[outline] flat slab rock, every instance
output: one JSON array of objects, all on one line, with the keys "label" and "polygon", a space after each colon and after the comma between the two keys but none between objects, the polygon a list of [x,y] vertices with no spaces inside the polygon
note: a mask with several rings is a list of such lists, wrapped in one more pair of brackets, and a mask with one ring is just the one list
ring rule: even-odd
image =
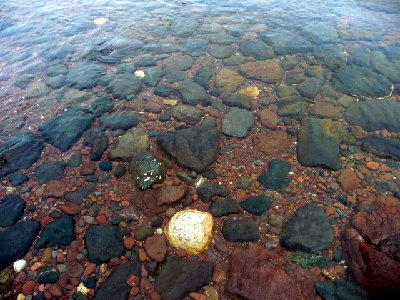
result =
[{"label": "flat slab rock", "polygon": [[154,286],[155,290],[160,294],[163,300],[179,300],[184,298],[191,292],[195,292],[199,290],[204,286],[211,282],[211,280],[213,269],[213,263],[209,262],[185,261],[175,257],[168,257],[166,261],[161,268],[160,274],[156,279]]},{"label": "flat slab rock", "polygon": [[39,239],[35,245],[36,249],[40,249],[44,248],[53,247],[57,245],[62,246],[68,246],[75,238],[74,229],[75,223],[73,217],[69,215],[63,215],[62,217],[50,223],[44,227],[40,235]]},{"label": "flat slab rock", "polygon": [[0,227],[10,226],[15,224],[22,216],[24,210],[26,206],[26,202],[17,194],[12,194],[6,196],[1,199],[0,206]]},{"label": "flat slab rock", "polygon": [[[315,295],[313,283],[313,279],[310,274],[302,269],[298,266],[288,262],[287,260],[273,252],[259,246],[250,243],[249,246],[243,249],[239,248],[234,251],[231,257],[229,274],[226,289],[229,293],[242,299],[251,300],[269,299],[270,300],[293,299],[314,299]],[[291,288],[281,288],[286,286]]]}]

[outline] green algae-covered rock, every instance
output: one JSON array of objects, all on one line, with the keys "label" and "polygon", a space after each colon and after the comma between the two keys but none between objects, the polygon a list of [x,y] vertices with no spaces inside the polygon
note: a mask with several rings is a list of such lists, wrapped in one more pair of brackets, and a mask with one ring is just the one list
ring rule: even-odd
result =
[{"label": "green algae-covered rock", "polygon": [[152,186],[153,184],[157,183],[161,183],[164,181],[166,174],[166,169],[163,164],[156,159],[151,153],[147,152],[142,152],[135,156],[130,163],[129,170],[136,184],[141,190],[145,190]]}]

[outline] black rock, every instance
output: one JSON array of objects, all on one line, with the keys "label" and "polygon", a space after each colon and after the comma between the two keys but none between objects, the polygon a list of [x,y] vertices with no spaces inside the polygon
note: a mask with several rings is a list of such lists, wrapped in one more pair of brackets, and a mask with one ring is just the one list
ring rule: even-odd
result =
[{"label": "black rock", "polygon": [[16,171],[20,169],[25,169],[29,168],[40,158],[43,147],[42,142],[39,137],[34,134],[30,132],[23,132],[15,134],[17,135],[8,138],[4,138],[5,143],[0,146],[0,177]]},{"label": "black rock", "polygon": [[80,166],[82,162],[82,156],[80,152],[76,152],[71,154],[69,161],[68,159],[68,165],[74,168],[76,168]]},{"label": "black rock", "polygon": [[322,250],[329,249],[334,241],[334,237],[328,216],[325,213],[323,209],[313,204],[309,204],[299,208],[294,214],[284,227],[280,239],[282,246],[290,250],[297,251],[301,251],[309,253],[313,253]]},{"label": "black rock", "polygon": [[158,263],[155,261],[149,261],[145,263],[145,268],[147,272],[148,272],[150,276],[154,276],[157,268]]},{"label": "black rock", "polygon": [[400,141],[382,137],[377,135],[372,135],[364,139],[362,145],[361,149],[365,152],[369,152],[381,157],[388,158],[397,159],[395,160],[400,160]]},{"label": "black rock", "polygon": [[160,134],[156,139],[162,150],[177,160],[178,163],[183,166],[196,171],[197,172],[202,172],[217,159],[218,151],[218,133],[216,127],[208,124],[203,124],[186,129]]},{"label": "black rock", "polygon": [[200,199],[204,202],[208,203],[212,201],[215,196],[222,197],[226,197],[229,195],[229,191],[223,186],[216,183],[210,181],[206,181],[197,188],[197,192],[199,196]]},{"label": "black rock", "polygon": [[166,169],[163,163],[159,162],[151,153],[147,152],[141,152],[134,157],[131,161],[128,169],[134,180],[136,184],[141,190],[145,190],[151,187],[151,185],[158,183],[162,183],[165,179],[166,173]]},{"label": "black rock", "polygon": [[185,298],[190,292],[194,292],[211,282],[211,280],[213,269],[213,263],[207,262],[184,261],[175,257],[168,257],[161,269],[160,274],[156,279],[154,286],[154,288],[161,296],[162,300],[176,300]]},{"label": "black rock", "polygon": [[319,295],[325,300],[336,300],[340,299],[347,300],[369,300],[371,299],[366,291],[366,290],[343,278],[329,281],[321,281],[315,282],[315,287]]},{"label": "black rock", "polygon": [[115,168],[114,172],[114,176],[118,179],[125,175],[125,174],[127,170],[125,165],[121,164],[120,164]]},{"label": "black rock", "polygon": [[212,169],[208,169],[203,172],[202,173],[203,176],[209,179],[215,179],[219,176],[218,175],[216,171]]},{"label": "black rock", "polygon": [[44,184],[51,180],[58,180],[62,178],[64,174],[64,171],[67,165],[66,163],[59,161],[55,161],[46,163],[40,165],[38,169],[37,170],[36,175],[38,183],[43,184]]},{"label": "black rock", "polygon": [[84,286],[90,289],[94,289],[96,286],[97,280],[96,276],[90,276],[86,278],[83,282]]},{"label": "black rock", "polygon": [[12,173],[7,176],[8,179],[13,186],[18,186],[25,182],[29,180],[29,177],[27,175],[20,173]]},{"label": "black rock", "polygon": [[108,172],[112,170],[112,165],[111,161],[104,161],[99,164],[99,168],[104,171],[107,171]]},{"label": "black rock", "polygon": [[158,218],[151,221],[151,227],[156,228],[161,227],[163,225],[164,221],[165,220],[161,217]]},{"label": "black rock", "polygon": [[68,215],[63,215],[62,217],[50,223],[44,227],[37,242],[35,246],[36,249],[40,249],[45,248],[57,246],[68,246],[75,238],[74,229],[74,220],[72,216]]},{"label": "black rock", "polygon": [[22,216],[24,210],[26,206],[26,202],[17,194],[12,194],[6,196],[1,199],[0,206],[0,227],[10,226],[15,224]]},{"label": "black rock", "polygon": [[72,145],[79,139],[82,134],[90,125],[92,121],[93,117],[89,115],[78,109],[73,108],[67,111],[62,114],[55,117],[49,120],[39,127],[39,131],[41,132],[43,139],[47,142],[63,151],[69,150]]},{"label": "black rock", "polygon": [[86,247],[88,251],[88,257],[89,261],[97,264],[106,263],[110,259],[114,257],[120,257],[124,252],[125,248],[123,244],[122,237],[118,230],[118,227],[110,225],[89,225],[89,228],[85,236],[85,241]]},{"label": "black rock", "polygon": [[154,93],[157,96],[164,97],[168,97],[172,92],[172,88],[165,86],[160,86],[155,88]]},{"label": "black rock", "polygon": [[37,278],[36,279],[37,283],[42,284],[49,284],[47,283],[53,284],[57,282],[59,280],[60,276],[60,272],[57,270],[50,267],[42,267],[38,272]]},{"label": "black rock", "polygon": [[65,200],[77,203],[78,204],[82,204],[82,200],[85,198],[86,198],[96,190],[96,183],[91,183],[84,186],[78,187],[75,191],[71,192],[67,192],[64,196]]},{"label": "black rock", "polygon": [[108,139],[108,137],[103,133],[99,135],[97,139],[96,138],[91,149],[90,155],[90,159],[93,161],[99,161],[101,158],[104,152],[107,148],[109,144]]},{"label": "black rock", "polygon": [[260,175],[257,179],[266,189],[278,190],[284,188],[288,186],[290,182],[288,176],[290,169],[290,163],[285,161],[279,160],[274,159],[269,162],[268,169]]},{"label": "black rock", "polygon": [[113,129],[113,130],[118,129],[127,130],[139,124],[139,120],[134,114],[126,113],[115,113],[113,114],[105,115],[100,118],[101,122],[105,127]]},{"label": "black rock", "polygon": [[239,204],[243,209],[253,214],[258,216],[262,214],[267,210],[271,208],[272,204],[270,197],[263,195],[259,195],[261,196],[251,196],[244,200]]},{"label": "black rock", "polygon": [[225,239],[231,242],[257,242],[259,239],[259,233],[258,226],[256,221],[252,219],[243,220],[243,221],[240,220],[228,219],[224,224],[221,231]]},{"label": "black rock", "polygon": [[33,221],[23,221],[9,227],[4,231],[0,232],[0,270],[5,268],[15,261],[25,256],[39,232],[40,228],[39,222]]},{"label": "black rock", "polygon": [[226,198],[228,199],[224,199],[216,200],[211,204],[209,209],[213,216],[215,217],[219,217],[231,214],[236,214],[241,212],[240,208],[236,201],[234,199]]},{"label": "black rock", "polygon": [[127,280],[131,275],[140,276],[140,263],[138,260],[136,253],[133,253],[133,259],[123,264],[114,270],[108,278],[100,287],[97,293],[94,298],[95,300],[124,299],[128,299],[129,294],[131,287],[127,285]]}]

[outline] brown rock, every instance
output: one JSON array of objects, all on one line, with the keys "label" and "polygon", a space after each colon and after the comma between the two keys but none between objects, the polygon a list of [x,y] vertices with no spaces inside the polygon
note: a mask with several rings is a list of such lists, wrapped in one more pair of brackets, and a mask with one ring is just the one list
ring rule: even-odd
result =
[{"label": "brown rock", "polygon": [[164,205],[158,205],[157,196],[157,191],[155,190],[147,190],[145,191],[140,191],[134,194],[134,195],[130,197],[130,202],[135,204],[135,206],[141,210],[146,216],[151,218],[163,213],[167,210],[168,206]]},{"label": "brown rock", "polygon": [[50,285],[50,286],[48,290],[52,296],[57,297],[62,297],[63,295],[63,291],[61,287],[58,283],[57,283]]},{"label": "brown rock", "polygon": [[79,277],[83,274],[84,270],[84,267],[78,262],[67,262],[66,265],[67,270],[66,273],[69,277]]},{"label": "brown rock", "polygon": [[349,168],[342,170],[339,176],[338,180],[340,183],[343,191],[345,192],[349,192],[353,191],[357,189],[360,183],[360,180],[357,175],[355,171],[350,168]]},{"label": "brown rock", "polygon": [[60,207],[61,211],[67,214],[72,215],[78,214],[82,210],[80,206],[77,204],[73,202],[65,202],[65,204]]},{"label": "brown rock", "polygon": [[127,281],[128,286],[133,287],[139,286],[140,282],[140,278],[138,276],[132,275],[130,276],[129,277]]},{"label": "brown rock", "polygon": [[174,205],[181,201],[185,196],[186,194],[186,190],[184,187],[180,186],[165,186],[157,190],[157,202],[158,206],[169,205]]},{"label": "brown rock", "polygon": [[343,117],[343,109],[340,105],[325,101],[320,101],[322,102],[318,102],[311,107],[310,110],[310,114],[317,117],[322,118],[326,118],[334,120],[337,120]]},{"label": "brown rock", "polygon": [[162,105],[159,104],[155,102],[151,101],[147,102],[143,105],[143,107],[144,111],[153,113],[157,114],[161,112],[163,108]]},{"label": "brown rock", "polygon": [[95,173],[97,167],[95,163],[91,161],[85,161],[87,162],[83,162],[80,169],[80,175],[84,176],[89,175],[91,175]]},{"label": "brown rock", "polygon": [[155,235],[146,239],[146,240],[144,244],[144,248],[146,251],[149,257],[158,262],[160,262],[164,261],[167,249],[167,247],[166,238],[162,235]]},{"label": "brown rock", "polygon": [[126,249],[127,248],[128,250],[132,249],[133,245],[134,247],[135,241],[132,237],[124,237],[124,240],[123,241]]},{"label": "brown rock", "polygon": [[32,294],[33,291],[36,284],[36,282],[34,281],[28,281],[24,283],[22,287],[22,293],[27,296],[28,295]]},{"label": "brown rock", "polygon": [[46,262],[50,261],[50,260],[52,256],[52,250],[54,249],[50,248],[46,248],[43,252],[41,259],[42,262]]},{"label": "brown rock", "polygon": [[253,136],[253,145],[255,149],[268,155],[280,153],[286,151],[289,147],[291,143],[290,139],[286,132],[282,131],[269,131],[265,132],[260,132]]},{"label": "brown rock", "polygon": [[45,187],[45,195],[49,197],[53,197],[62,198],[64,195],[66,191],[66,186],[63,182],[55,180],[52,180],[48,182]]},{"label": "brown rock", "polygon": [[379,168],[380,164],[377,162],[369,161],[371,162],[367,162],[366,167],[371,170],[377,170]]},{"label": "brown rock", "polygon": [[221,91],[226,94],[230,94],[234,92],[241,85],[245,82],[245,78],[238,74],[235,70],[228,68],[223,68],[216,74],[215,79],[215,85],[220,88]]},{"label": "brown rock", "polygon": [[283,70],[281,69],[279,60],[263,60],[265,61],[250,62],[240,65],[240,72],[246,76],[246,77],[251,78],[257,79],[263,81],[267,83],[276,83],[282,80],[283,76]]},{"label": "brown rock", "polygon": [[142,261],[146,261],[148,257],[146,252],[145,249],[140,249],[136,252],[138,253],[138,257],[139,261],[144,262]]},{"label": "brown rock", "polygon": [[79,240],[75,240],[74,242],[73,240],[67,248],[67,252],[66,259],[67,262],[71,262],[75,261],[78,253],[79,253],[79,249],[81,245],[81,241]]},{"label": "brown rock", "polygon": [[277,122],[278,123],[281,119],[275,112],[268,110],[257,111],[256,115],[258,119],[262,125],[263,126],[269,129],[276,129]]},{"label": "brown rock", "polygon": [[207,300],[207,299],[206,295],[199,293],[192,292],[188,295],[195,300]]},{"label": "brown rock", "polygon": [[97,265],[93,263],[89,263],[86,267],[83,273],[83,276],[88,276],[95,272]]},{"label": "brown rock", "polygon": [[250,244],[247,248],[235,250],[232,255],[230,265],[230,271],[226,289],[229,293],[242,299],[251,300],[255,300],[266,299],[270,300],[293,299],[314,299],[315,293],[313,283],[312,273],[304,270],[300,267],[289,262],[285,259],[275,253],[257,245]]}]

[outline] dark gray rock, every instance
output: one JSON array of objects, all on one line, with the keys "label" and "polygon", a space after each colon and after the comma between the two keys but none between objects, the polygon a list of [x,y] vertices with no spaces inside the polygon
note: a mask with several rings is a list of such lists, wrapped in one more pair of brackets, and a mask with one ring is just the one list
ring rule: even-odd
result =
[{"label": "dark gray rock", "polygon": [[209,262],[185,261],[175,257],[168,257],[166,261],[161,268],[160,274],[156,279],[154,286],[154,288],[161,296],[163,300],[177,300],[185,298],[190,292],[194,292],[211,282],[211,280],[213,269],[213,263]]},{"label": "dark gray rock", "polygon": [[76,168],[80,166],[82,162],[82,156],[80,152],[76,152],[72,153],[68,161],[68,165],[71,167]]},{"label": "dark gray rock", "polygon": [[289,250],[297,251],[301,251],[309,253],[314,253],[318,251],[325,250],[332,246],[334,239],[333,231],[329,222],[329,219],[322,208],[310,203],[298,209],[284,227],[280,239],[281,245]]},{"label": "dark gray rock", "polygon": [[205,89],[196,83],[188,80],[187,80],[183,82],[183,83],[179,85],[178,90],[179,93],[182,98],[183,103],[191,105],[195,105],[199,104],[204,105],[209,105],[210,101],[209,97],[206,92]]},{"label": "dark gray rock", "polygon": [[29,177],[27,175],[20,173],[12,173],[7,176],[7,177],[10,182],[13,186],[18,186],[25,182],[29,180]]},{"label": "dark gray rock", "polygon": [[334,24],[322,22],[320,23],[311,23],[307,25],[303,28],[303,36],[310,41],[316,44],[327,43],[333,43],[337,41],[338,35]]},{"label": "dark gray rock", "polygon": [[9,227],[4,231],[0,232],[0,270],[1,270],[7,267],[15,261],[25,256],[39,232],[40,228],[39,222],[33,221],[23,221]]},{"label": "dark gray rock", "polygon": [[185,21],[181,20],[177,19],[179,20],[174,20],[171,24],[171,31],[175,36],[180,37],[191,37],[197,29],[199,25],[198,22],[194,21]]},{"label": "dark gray rock", "polygon": [[71,87],[79,89],[89,89],[95,86],[104,84],[104,79],[106,75],[106,70],[100,65],[92,63],[84,62],[79,65],[69,70],[69,71],[66,77],[66,84]]},{"label": "dark gray rock", "polygon": [[223,117],[222,124],[222,132],[226,135],[241,138],[247,137],[248,132],[254,124],[254,118],[253,114],[249,111],[244,109],[233,107],[230,112]]},{"label": "dark gray rock", "polygon": [[400,141],[382,137],[377,135],[373,135],[364,139],[362,145],[361,149],[365,152],[373,153],[378,156],[386,158],[390,158],[400,160]]},{"label": "dark gray rock", "polygon": [[89,115],[78,109],[71,109],[49,120],[39,127],[39,130],[44,140],[54,146],[58,148],[62,151],[66,151],[79,139],[82,134],[90,125],[92,121],[93,117]]},{"label": "dark gray rock", "polygon": [[84,186],[78,187],[75,191],[71,192],[67,192],[64,196],[65,200],[73,202],[79,204],[79,205],[82,204],[82,200],[86,198],[90,195],[95,192],[96,188],[96,183],[91,183]]},{"label": "dark gray rock", "polygon": [[229,57],[233,54],[234,50],[235,49],[231,47],[233,46],[217,45],[210,45],[207,49],[208,53],[218,59],[224,59]]},{"label": "dark gray rock", "polygon": [[222,100],[222,102],[226,105],[230,106],[235,107],[246,109],[251,109],[251,105],[250,98],[247,96],[243,94],[234,94]]},{"label": "dark gray rock", "polygon": [[209,87],[209,80],[211,79],[212,75],[212,69],[207,67],[202,67],[197,70],[196,75],[194,79],[195,82],[206,89],[210,88]]},{"label": "dark gray rock", "polygon": [[51,180],[58,180],[62,178],[67,164],[61,161],[55,161],[51,162],[48,162],[41,165],[39,167],[37,170],[36,175],[38,183],[43,184],[44,184]]},{"label": "dark gray rock", "polygon": [[302,53],[304,54],[312,51],[312,44],[306,40],[302,37],[292,32],[280,29],[276,29],[274,30],[260,33],[260,37],[265,43],[269,44],[278,55],[284,55]]},{"label": "dark gray rock", "polygon": [[366,290],[343,278],[329,281],[321,281],[315,282],[315,287],[319,295],[325,300],[371,300]]},{"label": "dark gray rock", "polygon": [[163,66],[166,72],[168,73],[174,71],[185,71],[191,68],[193,64],[193,59],[191,56],[187,55],[183,55],[181,56],[171,56],[164,61]]},{"label": "dark gray rock", "polygon": [[104,134],[100,134],[100,135],[94,142],[90,152],[90,159],[93,161],[99,161],[101,158],[104,152],[107,148],[109,144],[108,139],[108,137],[103,133]]},{"label": "dark gray rock", "polygon": [[241,220],[228,219],[224,224],[221,231],[225,239],[231,242],[257,242],[259,239],[259,234],[257,222],[253,219]]},{"label": "dark gray rock", "polygon": [[126,113],[112,113],[114,114],[105,115],[100,118],[101,123],[107,128],[110,128],[114,130],[118,129],[127,130],[139,124],[139,120],[134,114]]},{"label": "dark gray rock", "polygon": [[112,170],[112,162],[110,161],[103,161],[99,163],[99,168],[104,171],[108,172]]},{"label": "dark gray rock", "polygon": [[225,216],[231,214],[236,214],[241,212],[240,208],[236,201],[233,199],[228,198],[226,199],[215,200],[210,206],[209,209],[212,214],[214,217],[218,217]]},{"label": "dark gray rock", "polygon": [[190,38],[185,41],[186,52],[191,54],[193,56],[201,56],[204,52],[204,51],[207,46],[209,42],[207,40],[192,38]]},{"label": "dark gray rock", "polygon": [[257,40],[253,39],[255,40],[244,40],[240,42],[239,46],[239,50],[244,56],[248,56],[253,57],[258,60],[263,60],[270,59],[274,57],[274,53],[273,48],[264,43],[264,42]]},{"label": "dark gray rock", "polygon": [[324,45],[314,49],[313,53],[315,57],[328,67],[329,69],[334,70],[346,64],[346,60],[347,56],[346,55],[345,50],[343,47],[334,45]]},{"label": "dark gray rock", "polygon": [[174,71],[168,72],[165,77],[165,78],[168,83],[172,83],[176,82],[185,81],[189,80],[189,78],[186,73],[187,72],[175,70]]},{"label": "dark gray rock", "polygon": [[91,113],[96,117],[98,117],[104,114],[105,113],[112,111],[114,107],[114,105],[110,96],[106,95],[100,97],[94,101],[89,105],[88,110]]},{"label": "dark gray rock", "polygon": [[155,88],[154,93],[157,96],[164,97],[168,97],[172,92],[172,88],[165,86],[159,86]]},{"label": "dark gray rock", "polygon": [[154,234],[154,229],[150,227],[142,226],[136,226],[134,230],[134,235],[136,240],[140,241],[144,241],[149,237],[153,236]]},{"label": "dark gray rock", "polygon": [[261,196],[251,196],[239,203],[240,206],[246,211],[258,216],[261,215],[267,210],[271,208],[272,204],[270,197],[263,195],[259,195]]},{"label": "dark gray rock", "polygon": [[115,168],[114,173],[115,178],[117,178],[118,179],[122,177],[126,174],[126,170],[127,170],[125,165],[121,164],[120,164]]},{"label": "dark gray rock", "polygon": [[282,189],[288,186],[290,182],[288,177],[290,169],[290,163],[280,160],[274,159],[269,162],[268,169],[261,174],[257,179],[263,186],[267,189],[277,190]]},{"label": "dark gray rock", "polygon": [[190,125],[194,125],[198,124],[201,120],[203,115],[203,111],[189,105],[178,105],[173,108],[172,115],[175,118],[179,121],[184,122]]},{"label": "dark gray rock", "polygon": [[109,40],[101,43],[93,47],[93,48],[88,56],[88,58],[104,63],[117,63],[121,62],[124,58],[131,57],[135,55],[140,52],[138,50],[142,48],[143,42],[137,39],[116,37]]},{"label": "dark gray rock", "polygon": [[21,219],[24,210],[26,206],[26,202],[18,194],[13,194],[5,196],[1,199],[0,206],[0,227],[4,227],[14,225],[17,221]]},{"label": "dark gray rock", "polygon": [[212,201],[214,197],[226,197],[229,195],[229,191],[223,186],[219,184],[209,181],[207,181],[203,183],[197,188],[197,192],[198,194],[200,199],[204,202],[208,203]]},{"label": "dark gray rock", "polygon": [[317,78],[309,78],[297,86],[297,88],[301,95],[308,98],[313,99],[319,93],[322,88],[324,81]]},{"label": "dark gray rock", "polygon": [[122,237],[118,230],[118,227],[111,225],[89,225],[88,229],[85,236],[85,241],[86,247],[88,251],[88,259],[92,262],[98,264],[107,263],[109,259],[123,255],[125,247],[124,248]]},{"label": "dark gray rock", "polygon": [[136,95],[141,89],[143,85],[141,79],[136,77],[131,74],[122,74],[114,78],[109,84],[107,88],[107,91],[112,94],[113,98],[123,99],[127,99]]},{"label": "dark gray rock", "polygon": [[41,267],[43,268],[39,269],[36,280],[37,283],[42,284],[52,284],[56,283],[59,279],[61,275],[59,271],[50,267]]},{"label": "dark gray rock", "polygon": [[150,188],[153,184],[158,183],[162,183],[165,179],[166,173],[166,169],[163,163],[159,162],[151,153],[147,152],[142,152],[135,156],[130,163],[129,167],[129,171],[139,189],[144,190]]},{"label": "dark gray rock", "polygon": [[160,81],[164,75],[165,74],[163,70],[161,68],[155,67],[152,67],[145,69],[144,73],[145,75],[144,81],[146,85],[153,87],[155,87]]},{"label": "dark gray rock", "polygon": [[68,246],[75,238],[74,229],[75,231],[74,225],[75,226],[73,217],[69,215],[63,215],[62,217],[50,223],[44,227],[37,242],[35,246],[36,249],[40,249],[45,248],[57,246]]}]

